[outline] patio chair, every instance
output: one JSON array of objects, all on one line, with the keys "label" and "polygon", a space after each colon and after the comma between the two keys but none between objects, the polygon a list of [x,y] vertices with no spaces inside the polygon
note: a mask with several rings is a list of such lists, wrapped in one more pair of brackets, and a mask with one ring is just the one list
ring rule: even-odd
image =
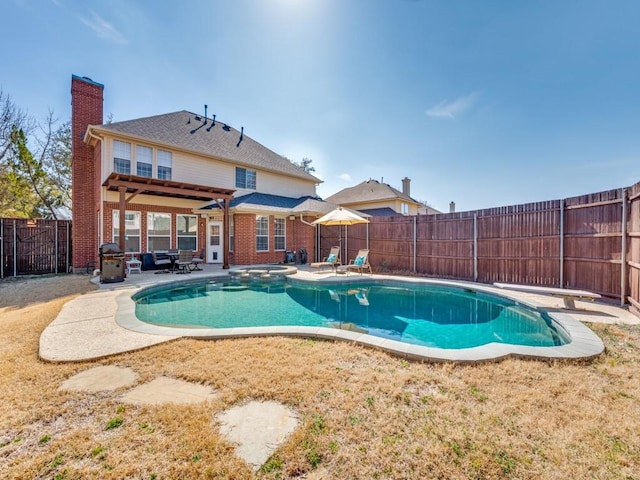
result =
[{"label": "patio chair", "polygon": [[193,264],[192,260],[193,258],[193,252],[189,250],[179,250],[177,259],[175,263],[179,273],[184,274],[191,273]]},{"label": "patio chair", "polygon": [[370,274],[372,274],[372,270],[368,259],[369,253],[369,249],[360,249],[355,259],[351,260],[349,264],[345,266],[348,274],[352,270],[356,270],[362,275],[365,269],[369,271]]},{"label": "patio chair", "polygon": [[203,249],[197,254],[193,255],[192,260],[191,259],[193,266],[192,270],[203,270],[198,266],[205,263],[205,256],[206,254],[205,249]]},{"label": "patio chair", "polygon": [[333,246],[330,250],[329,255],[321,262],[315,262],[310,264],[310,267],[313,268],[330,267],[332,271],[337,267],[341,265],[340,256],[340,246]]},{"label": "patio chair", "polygon": [[160,268],[161,270],[154,273],[170,273],[169,268],[173,265],[170,259],[167,255],[160,256],[153,250],[152,255],[153,262],[155,266]]}]

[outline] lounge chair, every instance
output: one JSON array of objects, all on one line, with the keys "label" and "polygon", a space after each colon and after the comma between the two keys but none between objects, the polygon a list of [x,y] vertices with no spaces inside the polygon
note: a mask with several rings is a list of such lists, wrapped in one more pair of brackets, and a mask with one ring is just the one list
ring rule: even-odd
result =
[{"label": "lounge chair", "polygon": [[206,254],[205,249],[203,249],[198,253],[200,254],[193,255],[192,260],[191,259],[193,266],[192,270],[203,270],[198,266],[205,263],[205,256]]},{"label": "lounge chair", "polygon": [[193,265],[192,261],[193,257],[193,252],[189,250],[179,250],[177,259],[175,263],[179,273],[191,273]]},{"label": "lounge chair", "polygon": [[340,256],[340,248],[341,247],[337,246],[332,247],[328,256],[321,262],[315,262],[310,264],[310,267],[313,268],[330,267],[332,271],[337,267],[341,265]]},{"label": "lounge chair", "polygon": [[362,275],[363,271],[367,269],[371,275],[372,271],[368,258],[369,254],[369,249],[360,249],[355,259],[351,260],[349,264],[345,266],[348,273],[352,270],[356,270]]}]

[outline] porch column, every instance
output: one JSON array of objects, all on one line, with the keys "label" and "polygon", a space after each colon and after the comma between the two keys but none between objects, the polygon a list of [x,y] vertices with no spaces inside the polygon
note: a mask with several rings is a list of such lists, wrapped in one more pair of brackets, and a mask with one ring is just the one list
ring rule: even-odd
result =
[{"label": "porch column", "polygon": [[223,269],[229,269],[229,244],[228,246],[229,238],[229,207],[230,199],[226,198],[223,202],[224,207],[223,210],[223,238],[222,242],[223,248]]},{"label": "porch column", "polygon": [[118,187],[119,195],[119,247],[124,253],[125,249],[125,222],[126,202],[125,193],[126,195],[127,188],[123,186]]}]

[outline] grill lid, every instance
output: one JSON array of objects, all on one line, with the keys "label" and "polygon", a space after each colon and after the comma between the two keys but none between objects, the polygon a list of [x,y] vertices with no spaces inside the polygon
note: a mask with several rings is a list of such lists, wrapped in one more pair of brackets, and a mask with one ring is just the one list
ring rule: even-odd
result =
[{"label": "grill lid", "polygon": [[116,254],[123,254],[123,252],[116,243],[105,243],[100,246],[100,253],[101,255]]}]

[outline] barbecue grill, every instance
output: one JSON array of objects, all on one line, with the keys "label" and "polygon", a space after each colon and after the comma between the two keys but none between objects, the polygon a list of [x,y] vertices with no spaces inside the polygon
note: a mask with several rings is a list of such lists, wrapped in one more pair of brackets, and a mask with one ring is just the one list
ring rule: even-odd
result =
[{"label": "barbecue grill", "polygon": [[100,260],[101,283],[112,283],[124,281],[124,253],[116,243],[105,243],[99,247]]}]

